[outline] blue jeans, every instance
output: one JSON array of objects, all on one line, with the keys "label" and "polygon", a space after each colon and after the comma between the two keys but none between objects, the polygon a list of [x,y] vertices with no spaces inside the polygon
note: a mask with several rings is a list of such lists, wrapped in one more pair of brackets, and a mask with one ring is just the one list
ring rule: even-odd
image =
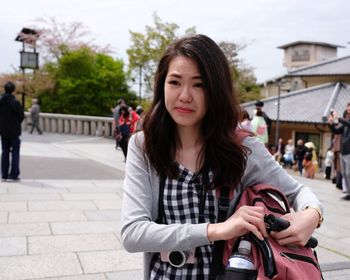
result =
[{"label": "blue jeans", "polygon": [[[19,136],[12,138],[7,138],[2,136],[1,139],[2,148],[1,165],[2,179],[17,179],[20,173],[19,167],[20,153],[20,144],[21,140],[20,140]],[[11,160],[11,169],[9,173],[10,161],[10,152],[12,157]]]}]

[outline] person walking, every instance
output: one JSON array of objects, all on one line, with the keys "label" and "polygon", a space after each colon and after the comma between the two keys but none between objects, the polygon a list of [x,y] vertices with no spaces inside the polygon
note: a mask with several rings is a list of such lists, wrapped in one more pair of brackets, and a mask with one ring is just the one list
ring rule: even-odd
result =
[{"label": "person walking", "polygon": [[347,193],[342,199],[346,200],[350,200],[350,103],[348,103],[345,111],[342,118],[337,116],[339,115],[334,111],[329,115],[328,121],[330,129],[334,134],[342,134],[341,141],[341,164],[342,176],[345,183]]},{"label": "person walking", "polygon": [[31,122],[29,125],[33,126],[32,127],[30,134],[32,134],[35,128],[40,135],[42,134],[42,132],[39,126],[40,112],[40,107],[37,99],[33,99],[32,101],[32,105],[29,111],[31,116]]},{"label": "person walking", "polygon": [[295,149],[292,138],[287,141],[287,145],[285,147],[285,152],[283,156],[283,162],[285,167],[289,167],[292,168],[294,161],[294,153]]},{"label": "person walking", "polygon": [[248,131],[252,132],[253,130],[250,117],[249,113],[244,109],[241,109],[241,117],[240,124],[242,128]]},{"label": "person walking", "polygon": [[283,165],[283,158],[285,151],[285,144],[283,143],[283,139],[281,138],[279,138],[277,146],[276,151],[273,155],[275,159],[279,164]]},{"label": "person walking", "polygon": [[125,105],[122,105],[120,109],[119,126],[120,136],[119,141],[119,145],[122,149],[124,156],[126,162],[127,155],[129,138],[135,130],[137,121],[139,120],[139,117],[135,111],[129,109],[129,107]]},{"label": "person walking", "polygon": [[113,108],[111,110],[113,114],[113,119],[112,126],[114,130],[115,144],[115,148],[118,149],[121,138],[121,134],[119,128],[120,109],[122,106],[126,106],[125,100],[121,98],[122,99],[118,99],[116,106]]},{"label": "person walking", "polygon": [[125,100],[121,98],[120,100],[119,98],[115,107],[111,109],[113,113],[113,127],[114,129],[118,127],[119,125],[120,112],[120,108],[123,106],[126,106]]},{"label": "person walking", "polygon": [[304,141],[302,139],[298,139],[297,142],[297,144],[294,151],[294,157],[297,164],[297,166],[300,176],[304,175],[303,174],[303,162],[305,155],[307,151],[307,147],[304,145]]},{"label": "person walking", "polygon": [[267,146],[268,142],[268,132],[267,125],[264,119],[261,109],[259,109],[259,108],[255,110],[255,114],[251,122],[253,132],[260,141]]},{"label": "person walking", "polygon": [[[276,162],[264,145],[253,136],[248,136],[242,139],[237,129],[240,117],[239,106],[231,78],[230,70],[226,57],[218,45],[206,35],[194,35],[176,40],[170,45],[161,58],[155,74],[153,101],[144,118],[144,129],[130,137],[125,171],[124,192],[122,207],[121,238],[124,248],[130,252],[144,252],[144,279],[150,280],[157,279],[209,279],[211,272],[213,242],[220,240],[229,240],[251,232],[261,240],[267,235],[262,206],[242,206],[226,221],[217,223],[218,212],[216,192],[227,186],[233,190],[244,189],[259,183],[264,183],[276,186],[286,195],[296,211],[282,216],[290,222],[290,227],[273,236],[279,243],[288,245],[305,245],[313,232],[322,220],[322,206],[316,195],[308,188],[294,180]],[[179,266],[172,265],[167,257],[171,251],[182,251],[184,255],[193,256]]]},{"label": "person walking", "polygon": [[332,150],[332,146],[327,149],[327,150],[324,163],[325,165],[325,169],[324,178],[328,180],[332,179],[331,178],[332,166],[334,158],[334,154]]},{"label": "person walking", "polygon": [[336,188],[340,190],[344,189],[343,188],[341,165],[341,138],[342,138],[341,134],[335,134],[333,135],[332,146],[333,146],[332,150],[334,155],[333,159],[333,163],[332,176],[332,183],[335,184]]},{"label": "person walking", "polygon": [[272,120],[270,118],[263,110],[264,104],[264,102],[260,100],[257,100],[255,104],[255,108],[257,111],[259,108],[262,112],[262,116],[264,119],[267,126],[268,134],[269,135],[271,135]]},{"label": "person walking", "polygon": [[[21,141],[19,136],[21,135],[21,124],[24,118],[24,112],[23,108],[20,103],[16,100],[13,94],[15,87],[14,83],[10,82],[5,83],[4,89],[5,91],[2,95],[0,99],[0,128],[2,152],[1,159],[1,171],[2,181],[15,181],[19,180],[20,170],[19,166],[20,162],[20,145]],[[10,153],[11,155],[11,165],[10,162]]]}]

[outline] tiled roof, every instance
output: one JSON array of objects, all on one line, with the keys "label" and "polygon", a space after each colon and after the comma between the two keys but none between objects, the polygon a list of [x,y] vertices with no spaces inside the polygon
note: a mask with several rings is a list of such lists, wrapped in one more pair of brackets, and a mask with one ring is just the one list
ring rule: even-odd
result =
[{"label": "tiled roof", "polygon": [[289,47],[302,44],[313,45],[325,46],[326,47],[336,48],[341,47],[339,48],[344,48],[344,46],[332,44],[324,42],[308,41],[303,41],[299,40],[301,41],[297,41],[282,45],[276,48],[285,49]]},{"label": "tiled roof", "polygon": [[338,58],[326,60],[319,63],[314,64],[296,69],[288,72],[289,73],[285,76],[318,76],[341,75],[350,75],[350,55]]},{"label": "tiled roof", "polygon": [[[333,83],[323,84],[319,86],[304,89],[280,95],[280,122],[289,122],[312,123],[319,124],[324,123],[324,119],[329,113],[329,109],[334,108],[340,115],[345,110],[346,106],[350,101],[350,85],[345,83],[337,82],[339,83]],[[263,111],[273,120],[277,120],[277,106],[278,96],[263,99],[264,104]],[[252,117],[255,107],[255,101],[242,104],[240,105],[247,110]]]}]

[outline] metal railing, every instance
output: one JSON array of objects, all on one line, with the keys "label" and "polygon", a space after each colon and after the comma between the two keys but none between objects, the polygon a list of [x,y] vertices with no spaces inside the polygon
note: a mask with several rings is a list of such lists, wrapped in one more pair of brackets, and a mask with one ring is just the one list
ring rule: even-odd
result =
[{"label": "metal railing", "polygon": [[[113,117],[84,116],[80,115],[70,115],[62,114],[44,113],[40,113],[39,126],[44,132],[60,133],[80,135],[101,136],[111,138],[109,137],[113,137],[114,131],[112,128]],[[30,131],[31,129],[30,123],[31,123],[30,113],[25,111],[25,118],[22,124],[22,130]]]}]

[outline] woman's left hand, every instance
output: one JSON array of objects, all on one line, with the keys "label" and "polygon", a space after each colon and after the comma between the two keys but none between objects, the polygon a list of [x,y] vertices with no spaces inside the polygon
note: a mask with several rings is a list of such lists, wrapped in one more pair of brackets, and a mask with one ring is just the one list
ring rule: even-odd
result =
[{"label": "woman's left hand", "polygon": [[307,243],[317,226],[320,218],[318,213],[313,209],[305,209],[307,210],[287,214],[281,217],[282,218],[290,222],[290,226],[286,229],[280,232],[271,232],[272,237],[281,245],[296,245],[303,246]]}]

